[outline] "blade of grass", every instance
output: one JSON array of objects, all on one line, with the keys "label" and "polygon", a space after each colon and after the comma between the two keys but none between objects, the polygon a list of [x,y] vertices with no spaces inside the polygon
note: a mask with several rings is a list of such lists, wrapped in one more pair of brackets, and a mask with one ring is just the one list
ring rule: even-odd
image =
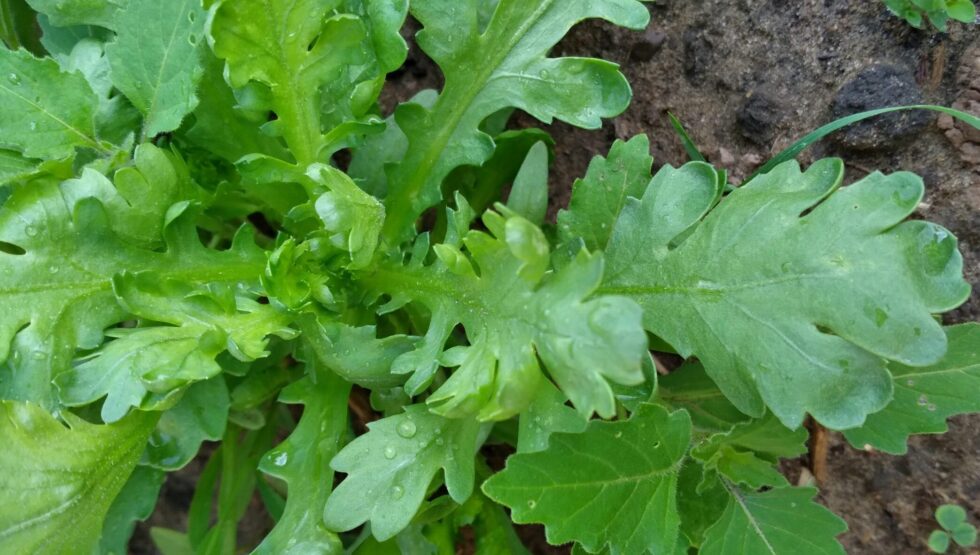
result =
[{"label": "blade of grass", "polygon": [[980,129],[980,119],[976,116],[950,108],[934,105],[909,105],[905,106],[891,107],[872,110],[855,114],[839,119],[821,127],[802,138],[792,145],[781,152],[751,175],[743,184],[747,184],[757,176],[767,173],[780,164],[794,158],[812,144],[837,131],[852,124],[881,115],[906,110],[929,110],[949,115],[979,129]]}]

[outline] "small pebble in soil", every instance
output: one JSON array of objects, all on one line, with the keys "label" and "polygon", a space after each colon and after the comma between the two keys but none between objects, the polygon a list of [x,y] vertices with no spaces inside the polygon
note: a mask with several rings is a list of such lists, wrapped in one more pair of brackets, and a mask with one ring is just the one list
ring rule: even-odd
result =
[{"label": "small pebble in soil", "polygon": [[741,134],[751,142],[761,146],[769,146],[773,139],[777,127],[784,116],[783,106],[771,95],[761,91],[753,91],[748,97],[736,114],[736,118]]},{"label": "small pebble in soil", "polygon": [[641,37],[633,46],[630,52],[630,59],[635,62],[649,62],[662,48],[667,39],[667,35],[663,32],[654,28],[650,28],[645,31]]},{"label": "small pebble in soil", "polygon": [[[922,93],[910,69],[901,66],[886,64],[875,64],[863,70],[841,87],[833,103],[833,117],[839,118],[865,111],[892,106],[921,104],[923,100]],[[871,151],[887,149],[916,134],[924,128],[935,116],[925,111],[904,111],[877,117],[850,126],[833,136],[844,148],[861,151]]]}]

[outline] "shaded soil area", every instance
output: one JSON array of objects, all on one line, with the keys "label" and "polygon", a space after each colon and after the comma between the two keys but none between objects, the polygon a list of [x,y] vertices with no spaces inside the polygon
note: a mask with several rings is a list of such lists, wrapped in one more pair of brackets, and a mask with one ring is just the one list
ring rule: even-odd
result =
[{"label": "shaded soil area", "polygon": [[[677,115],[710,161],[729,169],[739,180],[794,140],[841,115],[882,106],[917,103],[951,105],[980,114],[980,31],[956,23],[947,34],[916,30],[887,13],[881,2],[845,0],[660,0],[650,7],[653,22],[646,32],[631,32],[600,23],[584,23],[559,45],[554,55],[592,55],[620,63],[636,95],[627,113],[594,132],[557,124],[545,127],[557,141],[552,177],[551,216],[567,204],[574,179],[584,174],[591,157],[607,152],[613,140],[647,133],[658,164],[685,162],[684,151],[669,124],[667,112]],[[888,554],[925,553],[926,536],[935,528],[931,513],[941,503],[956,503],[966,507],[973,522],[980,521],[980,416],[953,418],[948,435],[914,437],[905,458],[853,449],[837,434],[831,434],[826,483],[822,484],[821,501],[851,525],[842,540],[849,553]],[[910,170],[923,177],[928,192],[915,217],[939,222],[959,237],[966,273],[975,290],[968,303],[946,317],[949,323],[979,320],[980,312],[980,164],[980,137],[932,113],[918,112],[890,117],[849,129],[808,149],[800,158],[804,164],[828,155],[845,158],[850,182],[874,171]],[[382,100],[388,108],[424,88],[438,87],[442,78],[430,61],[414,48],[407,66],[395,75]],[[195,472],[186,470],[169,478],[161,504],[173,509],[158,511],[150,523],[183,529],[182,515],[193,491]],[[564,551],[545,548],[538,527],[521,531],[536,553]],[[516,126],[541,126],[520,113],[515,119]],[[798,480],[802,465],[786,467],[792,481]],[[254,522],[246,527],[251,536],[269,523]],[[146,525],[140,526],[136,543],[146,543]]]}]

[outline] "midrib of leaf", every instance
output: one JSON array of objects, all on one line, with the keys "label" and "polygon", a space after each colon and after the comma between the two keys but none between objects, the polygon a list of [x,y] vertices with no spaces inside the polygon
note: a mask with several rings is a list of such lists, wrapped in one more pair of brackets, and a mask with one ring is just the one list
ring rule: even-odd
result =
[{"label": "midrib of leaf", "polygon": [[[838,279],[842,276],[834,273],[826,274],[793,274],[771,279],[761,280],[739,284],[735,283],[726,284],[705,280],[699,280],[696,284],[687,286],[653,285],[606,285],[599,287],[597,294],[613,295],[679,295],[715,297],[722,293],[728,293],[763,288],[811,279]],[[615,276],[609,276],[608,281]]]},{"label": "midrib of leaf", "polygon": [[[446,121],[447,125],[441,126],[426,150],[421,162],[407,180],[395,187],[389,187],[392,199],[391,203],[403,205],[401,209],[389,211],[381,236],[390,244],[396,243],[400,233],[414,222],[419,215],[411,202],[417,198],[451,138],[457,131],[461,121],[500,65],[512,54],[513,50],[530,28],[537,24],[542,15],[551,5],[554,0],[544,0],[538,9],[509,36],[502,41],[505,45],[498,49],[489,49],[495,53],[477,74],[477,78],[471,80],[456,93],[448,87],[443,91],[431,113],[430,121]],[[485,33],[477,37],[474,45],[494,44],[500,36],[488,37],[490,29]],[[445,109],[448,114],[439,118],[439,112]]]},{"label": "midrib of leaf", "polygon": [[[184,9],[174,23],[170,38],[164,50],[164,55],[155,80],[152,94],[147,112],[148,116],[153,115],[158,96],[161,83],[162,83],[164,71],[171,52],[176,35],[181,22],[186,20],[186,12],[187,4],[185,1]],[[144,121],[141,142],[145,142],[148,125],[149,122]],[[170,1],[178,1],[176,0],[167,0]]]},{"label": "midrib of leaf", "polygon": [[[975,371],[980,371],[980,364],[973,364],[961,367],[932,370],[917,368],[908,368],[907,372],[901,373],[894,371],[893,380],[897,386],[902,386],[900,382],[899,378],[905,378],[927,376],[937,376],[947,374],[964,374]],[[915,389],[910,387],[905,387],[908,389]]]},{"label": "midrib of leaf", "polygon": [[278,57],[280,65],[284,70],[277,81],[286,81],[288,87],[276,86],[271,87],[277,106],[277,116],[285,122],[283,134],[286,141],[301,167],[305,167],[317,161],[317,157],[321,140],[319,129],[320,117],[313,104],[313,94],[305,94],[300,77],[305,68],[289,57],[284,46],[289,37],[283,22],[288,21],[289,12],[295,7],[295,2],[291,3],[286,13],[279,14],[269,0],[262,0],[266,16],[266,28],[277,30]]},{"label": "midrib of leaf", "polygon": [[[259,265],[236,264],[217,268],[211,266],[203,265],[208,269],[163,272],[168,277],[193,283],[222,282],[226,281],[237,282],[256,278],[261,271]],[[60,282],[41,284],[34,283],[20,287],[14,287],[0,288],[0,296],[7,295],[20,295],[53,291],[76,291],[88,293],[111,290],[111,275],[105,278],[86,281],[68,280]]]},{"label": "midrib of leaf", "polygon": [[767,537],[763,532],[754,516],[745,503],[740,491],[735,487],[728,480],[723,477],[719,477],[722,484],[727,489],[729,493],[738,504],[744,514],[752,527],[758,536],[763,542],[771,555],[778,555],[774,547],[772,546]]},{"label": "midrib of leaf", "polygon": [[0,83],[0,90],[7,92],[20,99],[25,103],[31,106],[44,115],[78,136],[93,148],[103,153],[109,152],[108,150],[99,145],[97,141],[83,132],[42,107],[33,101]]}]

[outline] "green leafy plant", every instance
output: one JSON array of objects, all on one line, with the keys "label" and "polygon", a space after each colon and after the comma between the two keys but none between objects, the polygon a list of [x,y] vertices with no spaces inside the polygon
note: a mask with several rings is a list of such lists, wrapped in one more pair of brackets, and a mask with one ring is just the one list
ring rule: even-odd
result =
[{"label": "green leafy plant", "polygon": [[966,23],[974,23],[977,17],[976,7],[973,0],[883,0],[890,11],[894,14],[904,19],[913,27],[921,29],[925,27],[927,21],[940,31],[945,32],[950,19]]},{"label": "green leafy plant", "polygon": [[971,547],[975,545],[977,540],[977,528],[968,522],[966,511],[959,505],[945,504],[937,508],[935,514],[936,521],[940,524],[943,530],[936,530],[931,533],[928,539],[928,548],[935,553],[947,553],[952,541],[962,547]]},{"label": "green leafy plant", "polygon": [[[451,553],[468,534],[477,553],[525,553],[512,522],[544,524],[548,540],[590,553],[790,553],[839,553],[844,522],[813,501],[817,490],[792,486],[778,470],[778,461],[805,453],[807,415],[863,446],[901,454],[911,434],[942,432],[950,415],[980,411],[980,324],[943,327],[935,316],[959,306],[969,294],[955,237],[938,225],[908,218],[923,197],[923,181],[911,173],[874,174],[845,187],[841,160],[822,160],[807,169],[780,157],[740,188],[703,160],[655,171],[645,135],[617,143],[575,183],[570,205],[546,223],[552,138],[541,130],[508,128],[512,110],[591,129],[626,109],[632,91],[615,64],[600,60],[547,55],[575,23],[594,17],[637,30],[647,26],[648,9],[636,0],[172,0],[27,0],[38,25],[18,28],[12,47],[39,39],[43,57],[22,49],[0,50],[0,339],[0,551],[14,553],[123,553],[134,525],[151,514],[165,476],[198,457],[203,463],[184,530],[154,529],[151,536],[164,553]],[[407,58],[401,29],[409,13],[422,25],[416,41],[446,77],[440,91],[424,91],[385,115],[378,102],[386,77]],[[242,545],[236,529],[257,498],[275,526],[257,545]],[[684,364],[666,373],[662,353],[678,354]]]}]

